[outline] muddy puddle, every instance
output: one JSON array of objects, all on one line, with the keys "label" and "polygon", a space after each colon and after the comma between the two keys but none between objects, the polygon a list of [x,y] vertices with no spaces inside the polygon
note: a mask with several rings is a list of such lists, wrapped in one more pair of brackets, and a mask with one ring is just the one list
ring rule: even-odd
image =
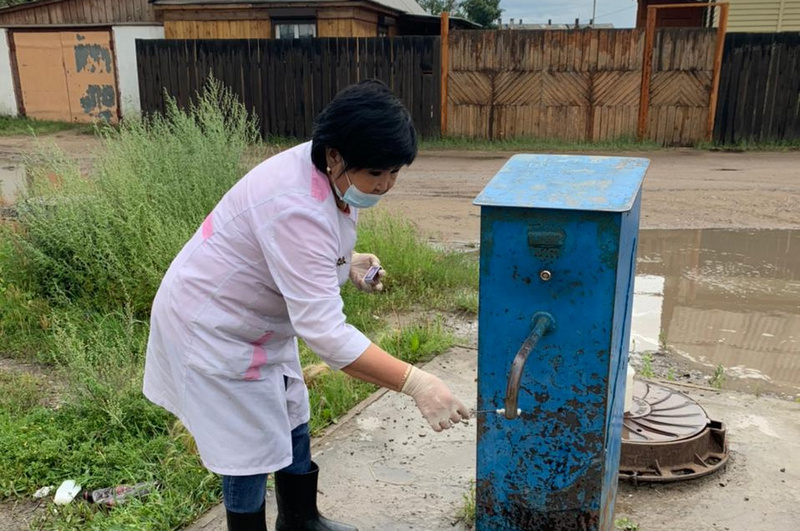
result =
[{"label": "muddy puddle", "polygon": [[668,348],[669,356],[689,367],[710,375],[723,366],[722,389],[736,389],[756,393],[773,393],[785,396],[800,396],[800,230],[647,230],[640,233],[632,331],[632,350],[639,352]]}]

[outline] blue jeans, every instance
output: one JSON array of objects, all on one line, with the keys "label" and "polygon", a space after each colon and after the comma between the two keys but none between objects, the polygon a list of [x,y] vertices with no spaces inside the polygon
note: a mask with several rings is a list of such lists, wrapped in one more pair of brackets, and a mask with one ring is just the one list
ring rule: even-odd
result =
[{"label": "blue jeans", "polygon": [[[227,510],[236,513],[254,513],[260,510],[265,499],[267,474],[246,476],[222,476],[224,504]],[[279,471],[290,474],[306,474],[311,468],[310,438],[308,424],[304,423],[292,430],[293,458],[292,464]]]}]

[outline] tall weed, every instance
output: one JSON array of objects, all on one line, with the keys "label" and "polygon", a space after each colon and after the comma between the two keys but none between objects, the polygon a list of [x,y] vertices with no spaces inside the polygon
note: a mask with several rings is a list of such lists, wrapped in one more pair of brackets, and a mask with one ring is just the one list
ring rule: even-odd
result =
[{"label": "tall weed", "polygon": [[28,162],[33,182],[31,193],[19,206],[19,220],[24,235],[20,240],[22,257],[39,293],[57,303],[84,303],[98,310],[115,310],[128,304],[136,316],[145,316],[163,274],[172,259],[223,195],[242,175],[241,159],[246,149],[256,138],[256,128],[243,106],[215,82],[211,82],[190,111],[182,112],[170,99],[165,117],[158,115],[144,121],[126,121],[122,128],[103,130],[103,150],[90,177],[82,175],[78,165],[52,149],[41,152]]}]

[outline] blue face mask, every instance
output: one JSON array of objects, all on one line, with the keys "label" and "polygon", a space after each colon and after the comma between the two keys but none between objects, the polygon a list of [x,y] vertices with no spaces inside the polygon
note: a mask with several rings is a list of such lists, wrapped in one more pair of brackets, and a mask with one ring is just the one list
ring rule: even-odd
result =
[{"label": "blue face mask", "polygon": [[363,209],[369,208],[375,206],[380,200],[382,196],[377,194],[369,194],[363,192],[353,185],[345,169],[344,173],[348,181],[349,186],[344,195],[340,193],[338,186],[333,186],[335,192],[339,199],[351,206],[356,208]]}]

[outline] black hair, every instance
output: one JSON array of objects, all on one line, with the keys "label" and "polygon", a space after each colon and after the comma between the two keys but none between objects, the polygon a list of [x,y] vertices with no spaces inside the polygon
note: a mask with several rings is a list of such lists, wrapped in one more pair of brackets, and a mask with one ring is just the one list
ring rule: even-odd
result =
[{"label": "black hair", "polygon": [[366,80],[341,91],[315,119],[312,140],[312,161],[320,171],[326,172],[326,148],[336,149],[342,157],[347,168],[393,170],[412,163],[416,157],[418,149],[417,135],[409,112],[385,84],[377,80]]}]

